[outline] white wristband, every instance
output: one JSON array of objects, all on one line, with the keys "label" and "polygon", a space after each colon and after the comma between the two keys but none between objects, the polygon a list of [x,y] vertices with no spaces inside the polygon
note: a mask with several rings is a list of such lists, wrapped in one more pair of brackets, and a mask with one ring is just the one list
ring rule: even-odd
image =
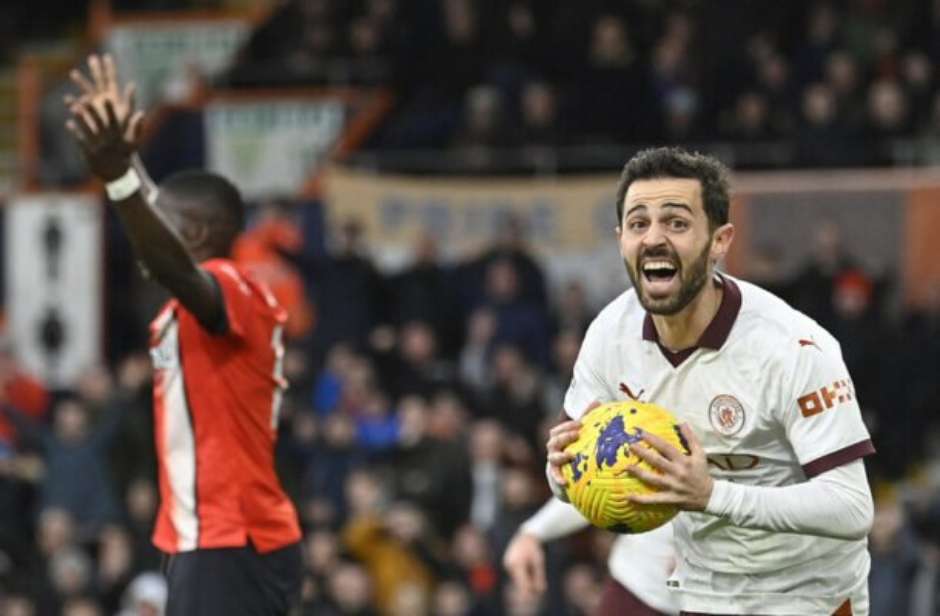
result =
[{"label": "white wristband", "polygon": [[131,166],[124,175],[117,179],[107,183],[105,189],[110,200],[116,202],[124,200],[140,190],[142,185],[141,180],[135,168]]}]

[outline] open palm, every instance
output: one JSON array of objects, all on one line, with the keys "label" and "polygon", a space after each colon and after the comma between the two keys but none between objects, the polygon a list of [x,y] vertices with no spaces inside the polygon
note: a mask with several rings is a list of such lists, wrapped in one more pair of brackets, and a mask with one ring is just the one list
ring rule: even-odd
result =
[{"label": "open palm", "polygon": [[90,56],[88,62],[88,77],[78,70],[71,71],[70,78],[81,89],[79,96],[66,96],[66,102],[72,115],[65,125],[79,143],[83,153],[93,173],[106,182],[119,178],[127,171],[132,157],[139,144],[144,114],[135,108],[135,85],[129,82],[122,90],[119,83],[113,58],[107,54],[102,57],[95,55]]}]

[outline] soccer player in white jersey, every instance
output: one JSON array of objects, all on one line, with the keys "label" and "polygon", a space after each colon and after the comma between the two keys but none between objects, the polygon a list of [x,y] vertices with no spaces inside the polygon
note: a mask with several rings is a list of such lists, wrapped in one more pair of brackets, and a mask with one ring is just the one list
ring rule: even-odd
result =
[{"label": "soccer player in white jersey", "polygon": [[[675,567],[676,559],[672,525],[668,524],[649,532],[631,535],[619,535],[612,546],[608,559],[609,577],[594,613],[597,616],[606,616],[623,614],[631,616],[664,616],[678,613],[677,601],[666,585],[666,579]],[[589,523],[573,506],[552,498],[535,514],[523,523],[510,542],[504,555],[503,563],[513,582],[528,596],[544,593],[546,585],[544,543],[569,535],[587,527]]]},{"label": "soccer player in white jersey", "polygon": [[632,497],[638,503],[671,503],[683,510],[674,521],[678,564],[668,582],[684,614],[813,615],[866,615],[869,608],[867,581],[870,564],[866,537],[872,524],[873,504],[862,458],[874,452],[837,341],[817,323],[763,289],[715,270],[732,243],[735,228],[730,224],[727,170],[715,159],[672,147],[641,151],[625,165],[618,192],[616,234],[633,287],[611,302],[589,326],[563,406],[571,419],[553,428],[548,445],[548,474],[554,493],[564,498],[562,466],[573,459],[562,450],[577,437],[581,412],[593,403],[629,398],[656,403],[677,414],[690,452],[687,456],[652,434],[643,435],[650,448],[634,447],[635,452],[660,472],[630,471],[661,491]]}]

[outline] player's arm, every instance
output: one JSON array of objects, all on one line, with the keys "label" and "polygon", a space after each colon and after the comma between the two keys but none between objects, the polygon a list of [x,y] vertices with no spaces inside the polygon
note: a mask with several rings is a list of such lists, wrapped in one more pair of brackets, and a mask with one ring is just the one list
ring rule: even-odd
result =
[{"label": "player's arm", "polygon": [[155,203],[158,191],[157,186],[147,171],[139,154],[135,147],[135,151],[131,157],[131,166],[137,173],[141,183],[140,190],[144,199],[149,203]]},{"label": "player's arm", "polygon": [[90,80],[77,70],[72,72],[72,78],[82,90],[82,95],[70,103],[71,118],[67,121],[67,128],[77,140],[93,173],[107,185],[108,193],[136,254],[151,277],[169,291],[209,330],[218,331],[224,327],[225,317],[221,292],[212,277],[194,262],[171,226],[155,206],[157,192],[137,154],[142,124],[143,113],[134,109],[132,83],[121,92],[118,85],[113,60],[108,56],[101,58],[91,55],[89,62]]},{"label": "player's arm", "polygon": [[685,455],[653,434],[643,437],[653,448],[636,447],[633,451],[657,469],[658,473],[634,467],[628,472],[661,490],[657,493],[631,496],[633,502],[671,504],[686,510],[702,511],[726,518],[735,525],[781,532],[792,532],[844,539],[858,539],[868,535],[873,521],[873,501],[862,458],[874,451],[836,343],[807,346],[801,350],[794,340],[795,355],[781,365],[778,419],[809,481],[786,486],[759,486],[714,479],[710,476],[704,450],[688,425],[681,426],[691,454]]},{"label": "player's arm", "polygon": [[743,486],[726,482],[716,482],[713,494],[706,511],[722,515],[739,525],[847,539],[858,539],[868,535],[873,521],[873,501],[862,458],[874,452],[838,343],[821,331],[815,343],[807,345],[800,339],[792,341],[792,349],[781,362],[781,382],[778,419],[808,479],[805,483],[782,487]]},{"label": "player's arm", "polygon": [[780,532],[790,532],[851,540],[865,538],[871,529],[874,508],[863,461],[857,460],[825,472],[804,483],[782,487],[769,487],[738,484],[726,481],[716,481],[712,495],[705,511],[726,518],[737,526],[756,528]]},{"label": "player's arm", "polygon": [[717,482],[706,511],[722,515],[739,525],[847,539],[858,539],[868,535],[873,521],[873,501],[862,458],[874,452],[838,343],[821,331],[815,344],[806,345],[799,339],[792,341],[792,349],[781,362],[781,384],[777,417],[808,479],[805,483],[782,487],[743,486],[726,482]]},{"label": "player's arm", "polygon": [[861,539],[869,533],[873,518],[873,503],[862,459],[857,459],[819,474],[807,482],[786,486],[758,486],[713,479],[708,473],[705,454],[691,429],[686,423],[681,429],[691,452],[687,456],[653,434],[644,436],[653,449],[638,447],[633,449],[634,453],[659,471],[655,472],[636,467],[630,468],[627,472],[660,490],[656,493],[629,495],[630,501],[643,504],[671,504],[684,510],[701,511],[725,518],[737,526],[781,532],[789,532],[844,539]]},{"label": "player's arm", "polygon": [[545,574],[544,543],[569,535],[588,526],[588,521],[573,507],[556,499],[551,499],[535,514],[523,523],[510,542],[503,557],[503,565],[514,583],[523,593],[531,596],[543,593],[546,587]]}]

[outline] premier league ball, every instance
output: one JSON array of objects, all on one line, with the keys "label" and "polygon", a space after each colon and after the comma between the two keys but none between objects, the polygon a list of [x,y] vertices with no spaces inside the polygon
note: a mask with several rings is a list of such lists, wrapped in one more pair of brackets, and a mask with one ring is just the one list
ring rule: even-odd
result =
[{"label": "premier league ball", "polygon": [[582,426],[578,440],[568,446],[565,450],[574,455],[574,460],[563,467],[562,471],[567,481],[567,496],[571,502],[593,525],[620,533],[641,533],[654,529],[671,520],[679,511],[672,505],[644,505],[632,503],[627,498],[629,494],[656,492],[654,488],[627,473],[627,467],[638,464],[641,468],[654,469],[631,452],[629,447],[651,447],[641,438],[644,431],[658,435],[680,450],[688,453],[688,448],[679,430],[677,421],[671,413],[656,405],[632,401],[607,403],[590,411],[581,420]]}]

